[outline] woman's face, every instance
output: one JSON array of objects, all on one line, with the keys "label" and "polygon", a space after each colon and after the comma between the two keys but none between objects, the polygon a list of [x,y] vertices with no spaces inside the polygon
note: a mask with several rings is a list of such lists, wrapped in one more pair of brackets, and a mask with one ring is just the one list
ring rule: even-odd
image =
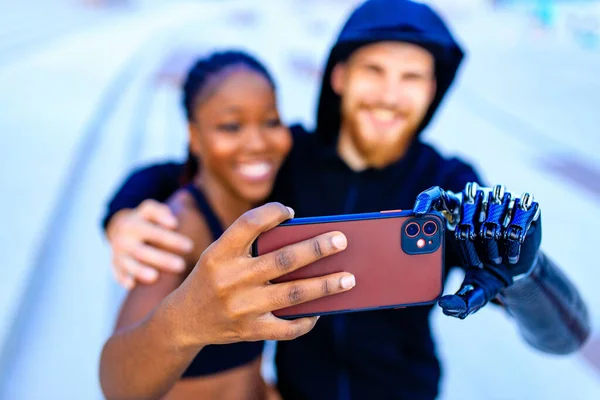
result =
[{"label": "woman's face", "polygon": [[266,78],[261,74],[243,66],[236,66],[225,70],[210,80],[197,100],[194,112],[194,121],[190,122],[190,146],[192,151],[199,159],[201,173],[225,185],[228,190],[241,200],[257,203],[266,199],[271,192],[277,172],[292,146],[291,136],[287,128],[280,122],[274,90]]}]

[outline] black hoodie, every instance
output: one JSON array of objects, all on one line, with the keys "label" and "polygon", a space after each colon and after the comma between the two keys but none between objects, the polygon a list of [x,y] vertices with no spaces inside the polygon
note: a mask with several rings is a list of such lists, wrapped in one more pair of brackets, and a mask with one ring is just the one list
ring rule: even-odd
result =
[{"label": "black hoodie", "polygon": [[[374,42],[396,40],[420,45],[432,53],[436,61],[437,94],[417,133],[426,128],[453,81],[463,57],[463,53],[442,20],[428,6],[404,0],[369,0],[354,11],[343,28],[330,54],[324,74],[318,108],[317,126],[314,134],[308,134],[299,126],[294,127],[294,148],[279,176],[272,198],[294,208],[298,217],[381,211],[392,209],[410,209],[419,193],[434,185],[457,192],[462,190],[467,182],[480,180],[471,167],[458,159],[445,159],[429,146],[416,139],[402,159],[382,169],[370,169],[360,172],[352,171],[338,156],[336,146],[340,125],[340,99],[331,88],[330,77],[333,67],[361,46]],[[291,342],[279,342],[277,353],[278,386],[285,399],[432,399],[437,397],[440,369],[430,332],[429,317],[431,307],[414,307],[401,310],[376,311],[335,316],[323,316],[310,333]],[[450,266],[458,264],[456,254],[449,248],[446,264]]]},{"label": "black hoodie", "polygon": [[[367,212],[402,208],[410,210],[419,192],[435,185],[457,192],[462,190],[467,182],[480,180],[469,165],[457,159],[446,159],[416,138],[402,159],[382,169],[370,169],[360,172],[352,171],[338,156],[335,147],[340,125],[340,100],[329,84],[332,67],[359,47],[372,42],[395,40],[414,43],[427,49],[434,55],[436,63],[437,95],[420,128],[418,134],[427,126],[455,77],[463,54],[442,20],[428,6],[404,0],[370,0],[355,10],[342,30],[327,63],[320,96],[316,132],[310,135],[300,126],[293,127],[294,147],[278,177],[272,198],[293,207],[298,217]],[[440,376],[440,368],[430,331],[429,318],[431,307],[422,306],[398,310],[377,311],[322,317],[310,333],[293,341],[279,343],[277,353],[278,385],[285,399],[434,399],[437,395]],[[122,188],[110,205],[108,217],[124,207],[134,207],[147,197],[164,200],[177,188],[178,165],[168,164],[136,172]],[[458,265],[457,258],[451,248],[447,248],[446,266]]]},{"label": "black hoodie", "polygon": [[418,134],[428,125],[439,105],[453,81],[463,57],[463,52],[440,17],[425,5],[404,0],[372,0],[364,3],[353,12],[342,29],[328,59],[323,77],[317,116],[317,132],[325,143],[332,144],[337,137],[340,125],[340,97],[333,92],[330,83],[331,72],[336,64],[345,59],[357,48],[370,43],[385,41],[399,41],[413,43],[425,48],[434,55],[437,86],[437,92],[429,110],[418,129]]}]

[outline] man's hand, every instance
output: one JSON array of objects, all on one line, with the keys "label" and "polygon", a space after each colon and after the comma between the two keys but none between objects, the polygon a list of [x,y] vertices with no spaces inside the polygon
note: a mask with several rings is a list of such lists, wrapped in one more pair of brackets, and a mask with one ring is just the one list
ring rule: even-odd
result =
[{"label": "man's hand", "polygon": [[185,262],[182,255],[192,250],[193,242],[188,238],[178,233],[173,231],[177,226],[177,220],[168,207],[153,200],[146,200],[136,208],[121,210],[112,217],[106,230],[112,251],[112,262],[114,275],[119,283],[128,289],[132,289],[137,281],[144,283],[153,283],[157,279],[159,271],[182,272],[185,267]]},{"label": "man's hand", "polygon": [[413,209],[416,215],[422,215],[433,210],[441,212],[447,217],[450,230],[452,234],[447,237],[447,245],[457,247],[462,259],[466,277],[457,294],[442,297],[439,302],[445,314],[463,319],[478,310],[496,297],[502,289],[512,284],[514,280],[527,275],[534,266],[541,241],[541,221],[539,205],[530,193],[525,193],[519,198],[506,191],[502,184],[491,188],[481,188],[475,183],[469,183],[461,194],[457,195],[443,190],[438,187],[431,188],[419,195]]},{"label": "man's hand", "polygon": [[272,228],[293,216],[293,212],[279,203],[270,203],[247,212],[231,225],[223,235],[204,251],[194,269],[178,289],[166,299],[167,308],[172,312],[175,325],[173,332],[178,343],[186,348],[200,348],[207,344],[222,344],[243,341],[274,340],[290,340],[309,332],[317,322],[317,317],[286,320],[275,317],[272,311],[349,290],[355,285],[354,275],[347,273],[336,273],[325,276],[289,282],[273,284],[271,280],[323,258],[345,250],[348,241],[341,232],[327,233],[257,257],[250,256],[252,244],[259,234]]}]

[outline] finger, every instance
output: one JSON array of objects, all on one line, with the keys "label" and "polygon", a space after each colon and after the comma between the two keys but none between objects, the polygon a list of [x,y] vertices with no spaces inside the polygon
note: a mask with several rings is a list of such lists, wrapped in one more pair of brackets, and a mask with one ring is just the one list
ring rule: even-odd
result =
[{"label": "finger", "polygon": [[345,272],[332,274],[325,276],[269,285],[261,289],[265,295],[260,305],[261,311],[268,312],[281,309],[313,300],[323,297],[341,293],[350,290],[357,284],[354,275]]},{"label": "finger", "polygon": [[279,249],[252,259],[254,266],[249,272],[257,282],[264,283],[305,266],[325,257],[333,255],[344,250],[347,246],[347,239],[343,233],[339,232],[329,232]]},{"label": "finger", "polygon": [[507,215],[510,211],[509,207],[511,203],[511,194],[507,191],[503,185],[496,185],[488,194],[486,215],[485,219],[480,228],[479,234],[483,241],[483,247],[485,248],[486,260],[494,264],[501,264],[503,257],[503,250],[500,245],[504,232],[504,222]]},{"label": "finger", "polygon": [[477,266],[481,268],[482,264],[477,253],[476,246],[477,234],[479,226],[479,219],[484,205],[483,200],[484,200],[483,191],[480,190],[476,183],[468,183],[463,193],[463,201],[460,213],[461,214],[460,221],[455,230],[455,237],[459,245],[462,257],[466,264],[471,267]]},{"label": "finger", "polygon": [[521,251],[521,245],[525,239],[533,221],[538,219],[540,214],[539,208],[539,204],[533,200],[533,196],[528,193],[524,193],[521,198],[516,198],[514,205],[513,215],[509,224],[505,232],[505,237],[507,244],[507,248],[506,252],[509,263],[514,264],[518,263]]},{"label": "finger", "polygon": [[147,199],[139,205],[139,214],[144,219],[163,226],[169,229],[174,229],[178,226],[178,221],[169,207],[165,204],[163,204],[152,199]]},{"label": "finger", "polygon": [[135,285],[135,281],[125,270],[121,265],[116,265],[113,261],[113,274],[118,283],[123,287],[128,290],[133,289]]},{"label": "finger", "polygon": [[443,296],[438,303],[445,315],[451,316],[463,319],[479,310],[498,295],[503,288],[507,286],[511,279],[507,268],[503,266],[494,266],[490,268],[483,268],[485,269],[473,268],[468,269],[464,280],[459,291],[456,294]]},{"label": "finger", "polygon": [[441,200],[442,192],[441,188],[436,186],[437,187],[432,187],[420,193],[417,198],[413,207],[413,213],[417,216],[422,216],[433,210],[434,204]]},{"label": "finger", "polygon": [[157,280],[158,276],[158,272],[154,268],[144,265],[140,263],[136,260],[126,255],[119,256],[118,262],[124,272],[131,278],[139,281],[143,283],[149,284],[153,283]]},{"label": "finger", "polygon": [[193,241],[185,235],[166,229],[160,225],[156,225],[146,222],[144,222],[136,226],[135,228],[141,240],[146,242],[151,243],[164,249],[175,253],[182,254],[189,253],[193,248]]},{"label": "finger", "polygon": [[250,248],[252,244],[261,233],[273,228],[288,219],[293,218],[294,212],[291,208],[286,207],[279,203],[269,203],[246,212],[233,223],[224,233],[221,237],[220,243],[229,252],[234,249],[245,254],[249,253]]},{"label": "finger", "polygon": [[280,319],[270,314],[266,320],[262,325],[259,335],[259,340],[293,340],[311,331],[314,327],[319,317],[310,317],[300,318],[293,320],[286,320]]},{"label": "finger", "polygon": [[181,257],[158,248],[142,243],[136,243],[129,246],[128,251],[131,257],[140,263],[160,271],[176,273],[182,273],[185,269],[185,260]]},{"label": "finger", "polygon": [[450,191],[446,191],[436,186],[437,187],[432,187],[423,192],[421,192],[417,198],[413,207],[413,212],[417,217],[422,216],[434,210],[442,214],[452,228],[453,231],[459,217],[459,207],[461,202],[459,196],[458,196]]}]

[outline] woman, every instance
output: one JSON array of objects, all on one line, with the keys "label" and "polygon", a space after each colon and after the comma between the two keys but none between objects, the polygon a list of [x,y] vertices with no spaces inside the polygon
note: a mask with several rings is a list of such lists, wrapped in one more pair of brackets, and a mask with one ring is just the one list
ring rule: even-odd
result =
[{"label": "woman", "polygon": [[[288,129],[281,123],[277,109],[274,83],[266,69],[254,58],[242,52],[226,52],[214,54],[197,62],[190,71],[184,86],[184,104],[189,128],[189,157],[182,179],[182,187],[173,195],[168,203],[178,219],[178,231],[193,239],[193,251],[186,256],[186,270],[181,273],[162,273],[156,283],[151,285],[137,285],[127,296],[118,319],[116,332],[141,322],[159,303],[179,286],[194,267],[204,250],[223,233],[224,229],[234,222],[240,215],[264,201],[270,193],[278,170],[290,149],[292,142]],[[263,342],[242,342],[240,343],[208,346],[203,348],[185,371],[181,380],[166,394],[168,399],[210,398],[253,399],[266,396],[265,386],[260,376],[260,357]],[[103,359],[101,368],[109,368],[108,361]],[[277,395],[272,391],[269,397]]]}]

